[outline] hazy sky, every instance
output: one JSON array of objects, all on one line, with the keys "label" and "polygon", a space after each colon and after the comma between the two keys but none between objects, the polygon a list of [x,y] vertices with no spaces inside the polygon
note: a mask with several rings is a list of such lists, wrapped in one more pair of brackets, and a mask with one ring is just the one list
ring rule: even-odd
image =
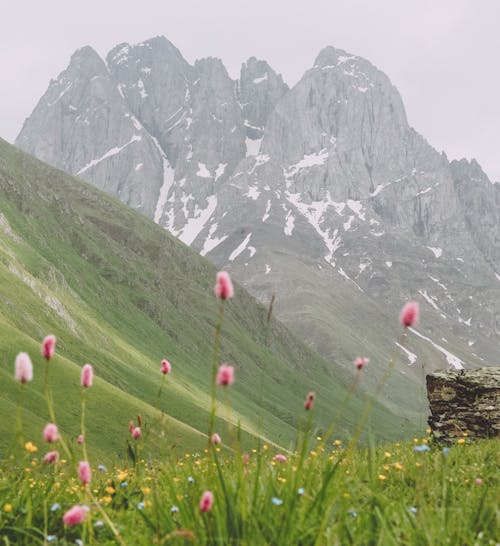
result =
[{"label": "hazy sky", "polygon": [[292,86],[312,64],[317,53],[328,44],[367,58],[388,75],[402,95],[410,124],[440,151],[444,150],[450,158],[475,157],[492,180],[500,181],[500,0],[162,0],[0,0],[0,67],[2,76],[0,104],[0,136],[10,141],[14,140],[24,121],[46,89],[49,81],[65,68],[73,51],[84,45],[91,45],[103,56],[116,44],[122,42],[136,43],[162,33],[178,47],[189,63],[200,57],[215,56],[223,60],[231,76],[236,77],[242,62],[252,55],[266,59]]}]

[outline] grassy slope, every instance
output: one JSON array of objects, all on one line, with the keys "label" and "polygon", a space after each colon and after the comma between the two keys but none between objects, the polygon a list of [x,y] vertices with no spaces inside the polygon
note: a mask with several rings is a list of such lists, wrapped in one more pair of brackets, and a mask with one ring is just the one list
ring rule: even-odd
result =
[{"label": "grassy slope", "polygon": [[[158,401],[159,361],[167,356],[175,368],[158,406],[169,415],[166,445],[199,445],[208,420],[210,368],[217,304],[212,292],[215,274],[213,266],[151,222],[91,186],[39,162],[0,140],[0,346],[2,350],[0,407],[4,415],[13,415],[18,390],[12,379],[14,357],[21,349],[30,353],[34,360],[36,381],[28,386],[27,409],[28,433],[36,440],[47,417],[40,389],[42,359],[39,355],[39,341],[51,331],[60,339],[52,373],[58,421],[69,434],[77,435],[79,407],[79,367],[86,362],[92,362],[99,378],[89,397],[89,438],[95,450],[112,454],[123,453],[124,434],[129,420],[138,412],[151,416]],[[328,363],[296,339],[279,323],[273,320],[268,334],[266,323],[267,310],[237,286],[236,297],[227,304],[221,347],[221,361],[230,361],[237,366],[237,383],[231,391],[231,419],[240,419],[245,429],[257,433],[257,415],[261,415],[264,435],[285,446],[292,440],[307,390],[318,392],[318,418],[325,426],[345,396],[346,388],[338,379],[334,365]],[[403,420],[377,405],[372,415],[379,435],[388,440],[413,433]],[[356,422],[364,400],[354,397],[339,428],[347,430]],[[0,422],[0,432],[12,432],[13,420]],[[228,409],[218,413],[228,417]]]}]

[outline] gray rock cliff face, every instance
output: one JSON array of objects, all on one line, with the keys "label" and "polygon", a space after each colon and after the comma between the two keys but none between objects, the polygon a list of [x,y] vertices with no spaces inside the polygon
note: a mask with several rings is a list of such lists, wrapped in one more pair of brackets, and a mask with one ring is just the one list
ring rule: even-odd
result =
[{"label": "gray rock cliff face", "polygon": [[[24,126],[16,142],[19,147],[52,164],[84,178],[141,211],[209,259],[228,269],[262,300],[276,292],[278,314],[330,358],[348,359],[357,346],[369,343],[362,332],[347,333],[341,343],[326,328],[343,316],[351,332],[356,321],[352,307],[367,313],[379,308],[394,316],[405,299],[418,299],[426,316],[425,329],[411,334],[416,345],[428,347],[417,354],[401,348],[401,357],[411,364],[424,360],[427,349],[439,354],[444,366],[474,366],[499,359],[500,310],[500,187],[491,183],[476,162],[450,161],[409,126],[401,97],[387,76],[366,60],[329,46],[321,51],[312,66],[291,90],[265,61],[250,58],[242,66],[238,82],[231,79],[220,59],[204,58],[190,65],[169,41],[160,36],[137,45],[119,44],[108,55],[106,64],[90,47],[75,52],[67,69],[51,84]],[[387,333],[384,351],[391,353],[393,342]]]}]

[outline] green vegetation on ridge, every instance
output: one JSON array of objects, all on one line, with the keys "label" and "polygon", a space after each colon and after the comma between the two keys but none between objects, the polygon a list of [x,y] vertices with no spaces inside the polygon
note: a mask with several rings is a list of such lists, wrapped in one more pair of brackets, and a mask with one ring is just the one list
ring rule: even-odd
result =
[{"label": "green vegetation on ridge", "polygon": [[[57,417],[61,429],[73,437],[78,433],[79,391],[79,368],[86,362],[93,363],[97,377],[96,387],[89,397],[88,435],[90,447],[110,458],[124,453],[124,429],[137,412],[152,420],[157,406],[168,415],[165,439],[154,438],[164,448],[182,444],[182,449],[201,445],[208,421],[210,369],[217,306],[213,293],[215,268],[155,224],[87,184],[39,162],[0,140],[0,336],[2,388],[0,406],[5,416],[13,413],[19,390],[12,379],[14,358],[19,351],[28,351],[35,363],[35,382],[26,389],[26,434],[36,441],[47,416],[40,388],[42,364],[39,345],[45,334],[54,332],[60,341],[51,371]],[[288,446],[294,437],[306,392],[317,391],[317,422],[325,428],[346,396],[347,386],[337,378],[335,363],[327,362],[295,338],[275,319],[267,327],[267,310],[238,286],[237,295],[227,306],[219,359],[236,365],[237,382],[231,394],[231,409],[219,410],[219,416],[228,417],[253,435],[259,432],[277,444]],[[372,415],[374,434],[385,439],[407,437],[413,432],[410,424],[376,403]],[[363,396],[354,395],[337,430],[342,436],[354,427],[365,401]],[[174,369],[158,402],[159,361],[166,356]],[[0,424],[3,447],[13,428],[11,421]]]}]

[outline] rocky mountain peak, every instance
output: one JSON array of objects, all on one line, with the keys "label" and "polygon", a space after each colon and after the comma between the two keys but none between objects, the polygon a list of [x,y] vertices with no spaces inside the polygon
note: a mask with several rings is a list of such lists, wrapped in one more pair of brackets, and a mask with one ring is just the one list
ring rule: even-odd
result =
[{"label": "rocky mountain peak", "polygon": [[352,55],[341,49],[338,49],[332,46],[327,46],[321,50],[317,56],[314,62],[314,67],[320,68],[329,67],[335,67],[340,64],[344,63],[348,60],[356,60],[359,58],[353,55]]},{"label": "rocky mountain peak", "polygon": [[247,61],[242,64],[239,83],[239,100],[241,107],[247,130],[247,136],[251,139],[258,139],[262,137],[263,130],[276,104],[288,90],[288,86],[283,82],[283,78],[272,69],[266,61],[258,59],[254,57],[250,57]]},{"label": "rocky mountain peak", "polygon": [[[18,137],[18,146],[89,181],[145,214],[218,265],[229,268],[259,297],[276,291],[283,309],[302,314],[296,286],[337,288],[396,309],[408,298],[418,298],[434,318],[435,331],[452,340],[458,330],[469,348],[483,332],[494,337],[500,331],[498,287],[500,280],[500,186],[491,184],[476,162],[451,162],[408,125],[400,94],[387,76],[367,60],[331,46],[322,49],[314,64],[290,90],[268,62],[252,57],[242,64],[239,81],[232,80],[220,59],[205,57],[190,65],[167,39],[159,36],[136,45],[118,44],[107,56],[108,69],[92,51],[78,51],[68,68],[71,78],[51,85]],[[316,338],[330,357],[336,351],[329,332]],[[310,331],[321,332],[323,327],[315,323]],[[448,350],[437,340],[441,354]],[[332,296],[332,309],[339,301]],[[324,311],[321,297],[316,303]]]}]

